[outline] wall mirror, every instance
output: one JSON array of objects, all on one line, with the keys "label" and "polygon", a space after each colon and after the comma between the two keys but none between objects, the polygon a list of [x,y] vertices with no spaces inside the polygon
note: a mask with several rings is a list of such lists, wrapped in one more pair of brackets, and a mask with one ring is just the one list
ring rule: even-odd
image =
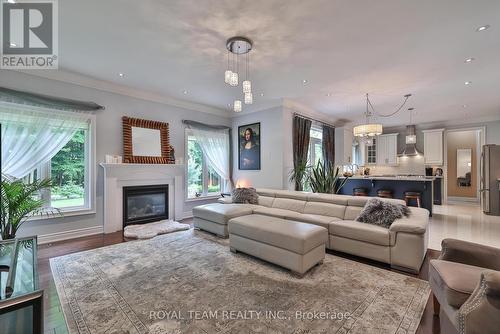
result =
[{"label": "wall mirror", "polygon": [[170,154],[171,156],[171,148],[169,142],[169,127],[168,123],[161,122],[127,117],[122,117],[123,133],[124,157],[124,163],[140,163],[163,164],[171,163]]},{"label": "wall mirror", "polygon": [[457,163],[456,167],[457,173],[457,183],[459,187],[471,187],[472,180],[471,179],[472,155],[472,149],[457,149]]}]

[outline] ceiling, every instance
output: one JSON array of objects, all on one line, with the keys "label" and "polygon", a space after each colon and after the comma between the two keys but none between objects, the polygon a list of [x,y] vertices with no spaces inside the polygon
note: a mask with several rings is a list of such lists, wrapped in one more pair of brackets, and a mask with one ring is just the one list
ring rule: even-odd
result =
[{"label": "ceiling", "polygon": [[[279,103],[283,98],[295,101],[338,120],[361,121],[365,107],[365,93],[369,92],[376,111],[382,114],[391,113],[403,100],[403,94],[413,94],[407,105],[416,109],[415,121],[420,123],[461,118],[500,117],[500,0],[424,0],[418,1],[374,0],[257,0],[249,1],[227,0],[174,0],[164,1],[142,0],[65,0],[59,2],[59,60],[61,69],[141,90],[222,109],[232,114],[228,105],[240,95],[241,86],[236,88],[225,85],[223,79],[226,62],[225,40],[233,35],[244,35],[255,41],[251,55],[251,73],[255,102],[251,107],[244,106],[244,113]],[[399,125],[409,122],[408,111],[394,117],[381,119],[385,125]],[[486,24],[492,25],[490,29],[477,33],[476,28]],[[476,58],[470,64],[463,61],[470,57]]]}]

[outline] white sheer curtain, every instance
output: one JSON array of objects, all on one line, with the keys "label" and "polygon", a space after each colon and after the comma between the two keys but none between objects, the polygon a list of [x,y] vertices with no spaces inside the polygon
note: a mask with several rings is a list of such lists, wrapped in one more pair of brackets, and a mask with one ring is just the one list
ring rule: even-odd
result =
[{"label": "white sheer curtain", "polygon": [[2,173],[15,178],[22,178],[32,171],[41,164],[48,161],[59,152],[74,135],[77,130],[87,126],[88,114],[77,112],[62,111],[22,104],[0,101],[0,114],[2,149]]},{"label": "white sheer curtain", "polygon": [[190,129],[197,142],[200,146],[211,167],[219,174],[224,181],[226,186],[226,190],[229,190],[230,182],[230,157],[229,157],[230,146],[229,129],[208,129],[190,126]]}]

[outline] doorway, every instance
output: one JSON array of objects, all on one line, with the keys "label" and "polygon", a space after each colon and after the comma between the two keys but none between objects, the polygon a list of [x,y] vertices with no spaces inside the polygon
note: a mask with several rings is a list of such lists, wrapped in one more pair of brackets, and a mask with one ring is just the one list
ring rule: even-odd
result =
[{"label": "doorway", "polygon": [[465,202],[479,204],[480,162],[480,154],[481,148],[484,142],[484,128],[474,128],[472,129],[459,129],[446,131],[445,151],[445,166],[446,170],[445,179],[445,189],[447,202]]}]

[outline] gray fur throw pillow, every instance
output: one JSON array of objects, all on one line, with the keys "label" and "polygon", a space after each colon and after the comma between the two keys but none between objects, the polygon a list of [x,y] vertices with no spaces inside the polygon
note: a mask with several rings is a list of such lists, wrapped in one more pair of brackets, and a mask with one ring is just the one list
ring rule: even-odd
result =
[{"label": "gray fur throw pillow", "polygon": [[410,215],[410,211],[408,207],[402,204],[397,204],[391,203],[387,201],[383,201],[377,198],[373,198],[368,200],[359,216],[356,219],[356,221],[380,226],[382,227],[389,228],[394,221],[403,217],[404,216],[408,217]]},{"label": "gray fur throw pillow", "polygon": [[256,192],[255,188],[235,188],[232,192],[232,203],[247,204],[258,204],[258,195]]}]

